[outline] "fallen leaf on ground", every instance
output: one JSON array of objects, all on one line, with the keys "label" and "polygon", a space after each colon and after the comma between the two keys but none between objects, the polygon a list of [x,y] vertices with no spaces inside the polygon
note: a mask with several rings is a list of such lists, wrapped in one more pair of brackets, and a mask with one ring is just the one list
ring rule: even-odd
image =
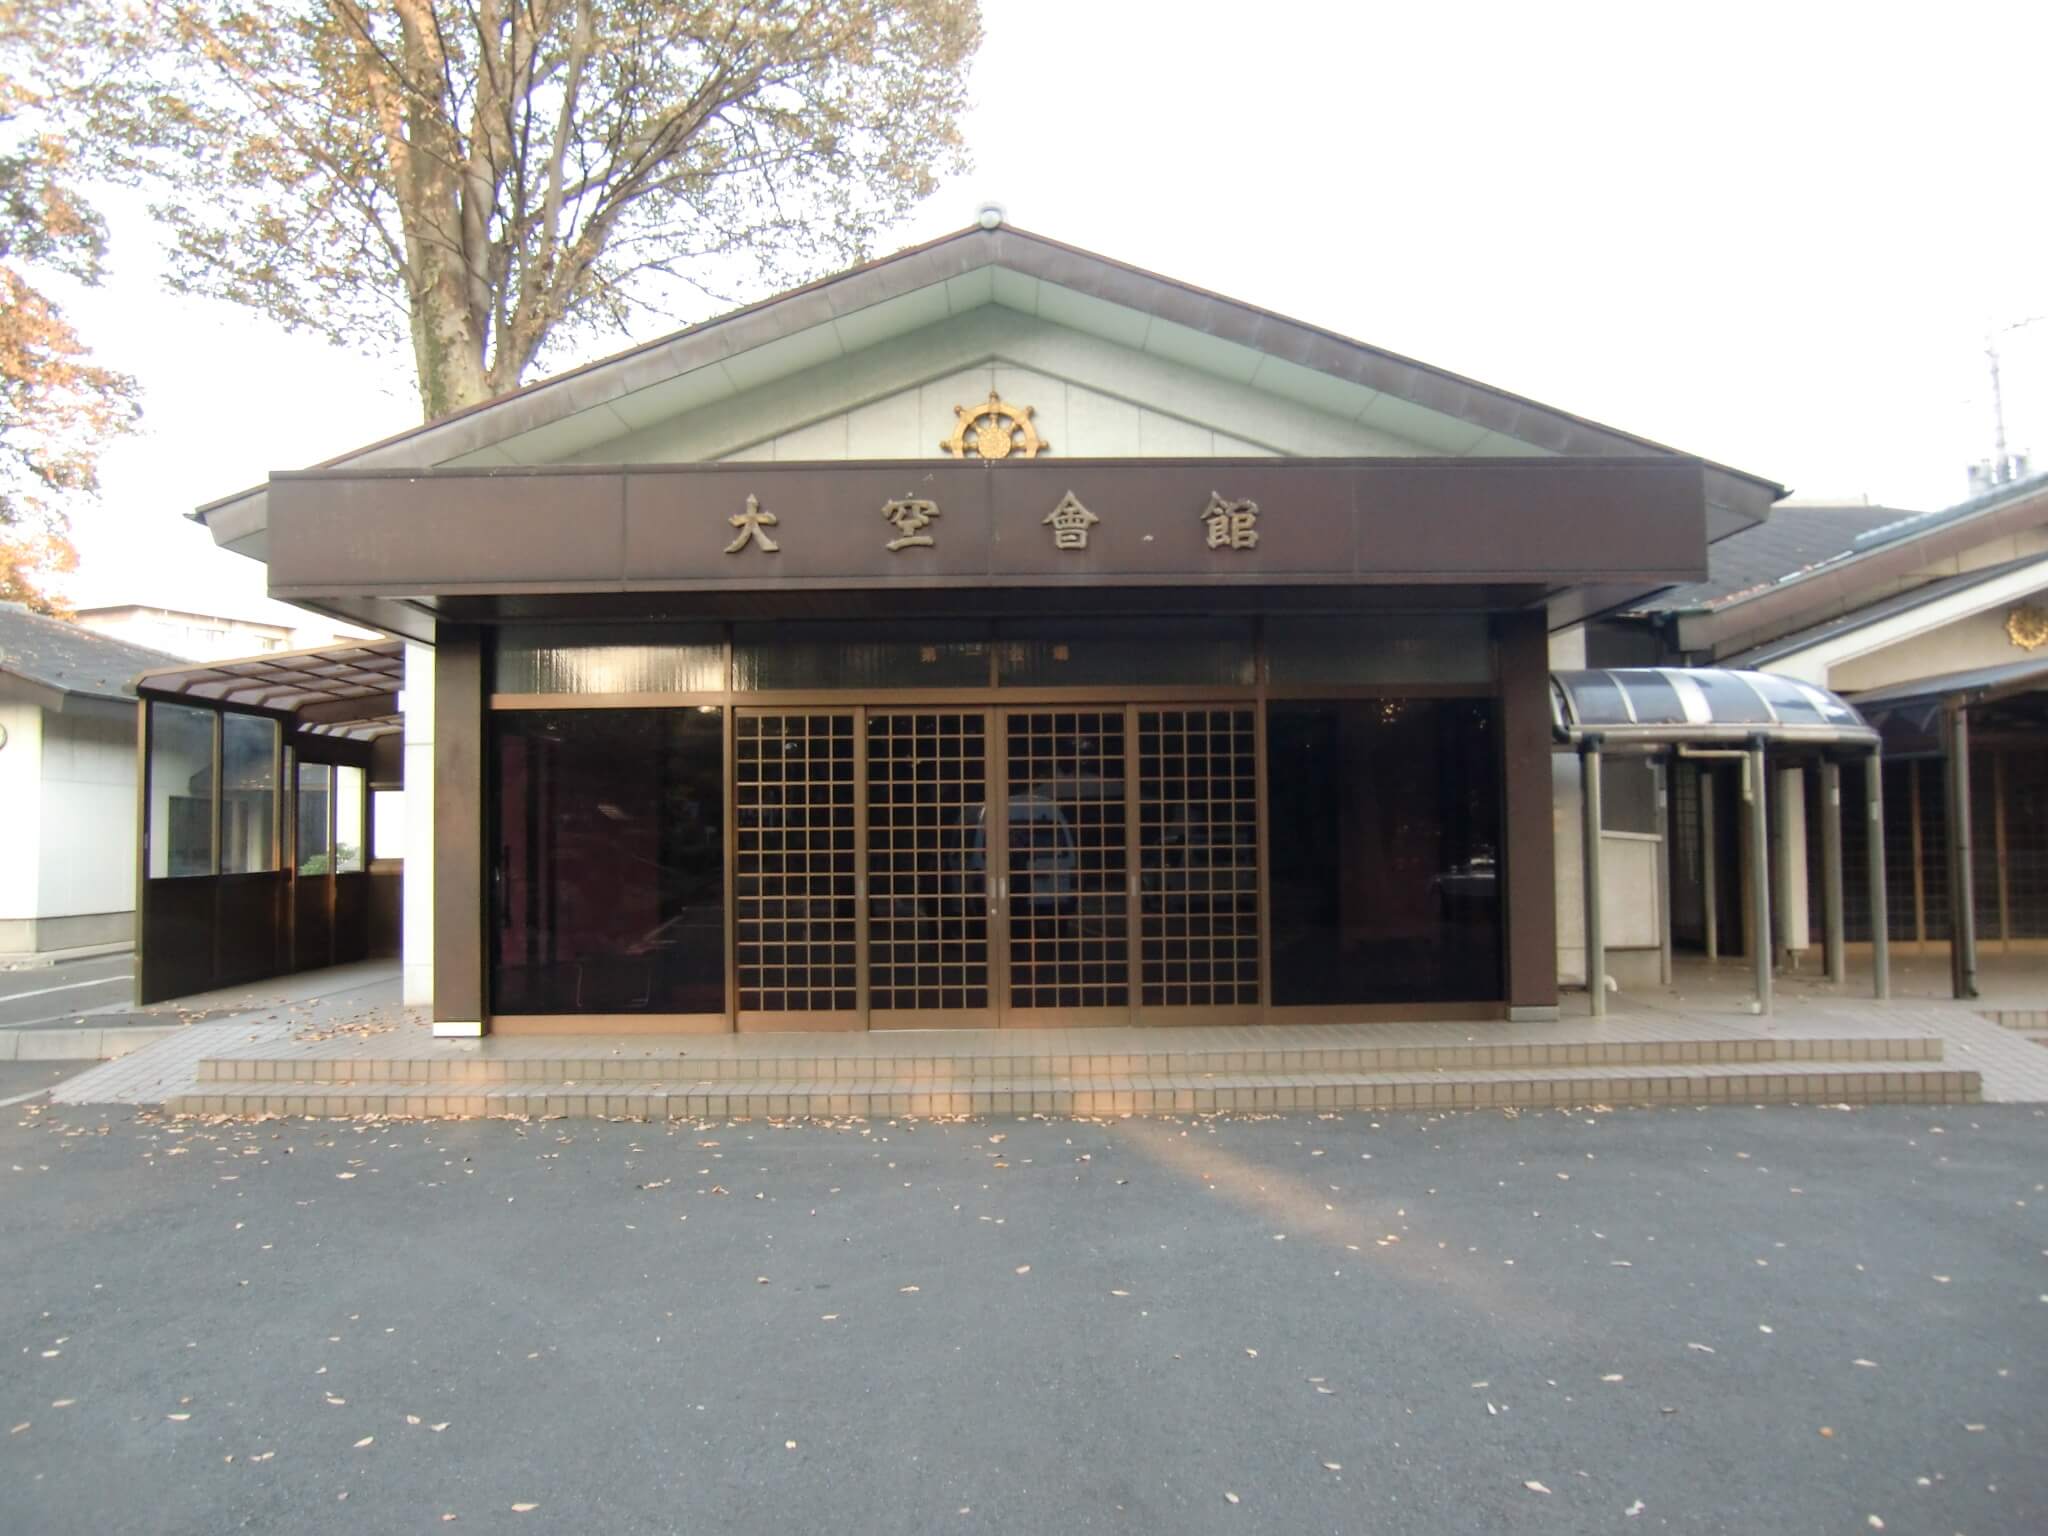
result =
[{"label": "fallen leaf on ground", "polygon": [[374,1436],[366,1436],[354,1443],[353,1448],[359,1449],[368,1447],[374,1443]]},{"label": "fallen leaf on ground", "polygon": [[511,1511],[521,1513],[530,1512],[538,1507],[536,1503],[529,1502],[511,1504]]},{"label": "fallen leaf on ground", "polygon": [[1690,1342],[1686,1345],[1688,1350],[1709,1354],[1715,1354],[1714,1348],[1702,1343]]},{"label": "fallen leaf on ground", "polygon": [[1239,1496],[1233,1492],[1225,1491],[1224,1497],[1228,1503],[1235,1505],[1240,1503]]},{"label": "fallen leaf on ground", "polygon": [[1643,1500],[1637,1499],[1629,1506],[1624,1511],[1625,1516],[1633,1518],[1641,1514],[1645,1507]]},{"label": "fallen leaf on ground", "polygon": [[919,1292],[920,1287],[913,1285],[899,1287],[899,1292],[903,1294],[914,1294]]},{"label": "fallen leaf on ground", "polygon": [[1020,1276],[1030,1273],[1031,1269],[1030,1265],[1027,1264],[1016,1267],[1015,1273]]},{"label": "fallen leaf on ground", "polygon": [[1624,1379],[1622,1374],[1605,1374],[1600,1378],[1603,1382],[1610,1383],[1621,1383]]},{"label": "fallen leaf on ground", "polygon": [[1537,1493],[1547,1495],[1551,1493],[1550,1489],[1539,1481],[1531,1480],[1525,1480],[1523,1485],[1527,1490]]},{"label": "fallen leaf on ground", "polygon": [[191,1417],[190,1413],[170,1413],[165,1416],[172,1422],[187,1422]]}]

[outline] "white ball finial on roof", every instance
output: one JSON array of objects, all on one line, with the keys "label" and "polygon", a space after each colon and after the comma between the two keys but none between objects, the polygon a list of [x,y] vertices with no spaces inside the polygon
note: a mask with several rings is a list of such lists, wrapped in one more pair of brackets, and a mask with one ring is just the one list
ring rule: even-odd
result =
[{"label": "white ball finial on roof", "polygon": [[1005,217],[1005,211],[1000,204],[993,202],[983,203],[978,212],[977,221],[981,228],[992,231],[1001,226]]}]

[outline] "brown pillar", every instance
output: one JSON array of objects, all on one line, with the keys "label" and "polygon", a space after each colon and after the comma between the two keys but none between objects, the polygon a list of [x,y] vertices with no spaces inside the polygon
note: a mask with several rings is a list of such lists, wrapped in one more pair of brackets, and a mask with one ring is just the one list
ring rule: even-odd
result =
[{"label": "brown pillar", "polygon": [[1540,609],[1499,615],[1496,620],[1503,775],[1505,972],[1510,1019],[1554,1018],[1558,1007],[1555,861],[1551,754],[1552,728],[1546,623]]},{"label": "brown pillar", "polygon": [[434,1034],[443,1035],[481,1034],[484,1015],[484,908],[485,848],[484,761],[486,716],[484,632],[474,626],[439,625],[435,639],[434,740]]}]

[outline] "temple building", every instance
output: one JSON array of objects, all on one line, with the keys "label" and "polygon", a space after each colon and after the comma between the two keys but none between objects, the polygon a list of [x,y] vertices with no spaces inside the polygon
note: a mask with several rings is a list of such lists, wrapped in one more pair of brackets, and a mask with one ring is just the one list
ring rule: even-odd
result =
[{"label": "temple building", "polygon": [[[1708,577],[1708,545],[1764,523],[1781,487],[1476,382],[1018,229],[976,227],[833,277],[210,504],[197,514],[220,545],[267,563],[271,595],[394,638],[313,657],[276,656],[145,680],[144,755],[165,784],[221,786],[210,807],[153,823],[148,863],[200,878],[144,882],[178,948],[143,954],[144,991],[158,995],[363,953],[399,928],[396,865],[377,888],[371,792],[404,787],[403,952],[408,1000],[431,1005],[439,1034],[1548,1018],[1558,1009],[1560,912],[1553,755],[1570,731],[1551,683],[1550,636]],[[1791,685],[1733,740],[1785,724],[1803,752],[1869,751],[1870,733],[1822,689]],[[230,763],[225,738],[238,710],[273,732]],[[1716,694],[1674,690],[1675,720],[1714,713]],[[316,796],[292,813],[272,790],[308,773]]]}]

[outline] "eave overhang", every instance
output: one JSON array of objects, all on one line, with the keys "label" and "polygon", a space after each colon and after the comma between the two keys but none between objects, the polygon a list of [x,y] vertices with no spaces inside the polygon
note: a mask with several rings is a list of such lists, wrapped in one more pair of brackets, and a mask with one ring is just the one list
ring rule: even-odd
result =
[{"label": "eave overhang", "polygon": [[[583,466],[509,470],[305,471],[271,478],[270,589],[274,596],[336,612],[361,613],[364,601],[400,605],[514,594],[973,592],[1000,588],[1087,589],[1371,588],[1512,585],[1552,595],[1586,584],[1644,587],[1696,579],[1705,562],[1703,466],[1674,459],[1208,459]],[[1215,545],[1204,515],[1217,496],[1257,505],[1255,542]],[[1061,547],[1046,519],[1070,492],[1097,517],[1084,547]],[[899,547],[884,505],[913,498],[935,507],[923,542]],[[750,500],[773,519],[748,538],[741,523]]]},{"label": "eave overhang", "polygon": [[[1378,348],[1021,230],[965,230],[797,289],[593,364],[558,375],[331,460],[321,468],[422,468],[441,465],[590,410],[609,407],[631,424],[637,409],[626,402],[658,398],[663,387],[695,372],[990,268],[1117,314],[1135,315],[1243,347],[1281,364],[1469,425],[1473,433],[1568,457],[1678,455],[1664,446]],[[1701,469],[1711,538],[1759,521],[1786,492],[1773,481],[1695,459]],[[223,546],[262,560],[267,556],[268,490],[261,486],[206,504],[193,514]]]}]

